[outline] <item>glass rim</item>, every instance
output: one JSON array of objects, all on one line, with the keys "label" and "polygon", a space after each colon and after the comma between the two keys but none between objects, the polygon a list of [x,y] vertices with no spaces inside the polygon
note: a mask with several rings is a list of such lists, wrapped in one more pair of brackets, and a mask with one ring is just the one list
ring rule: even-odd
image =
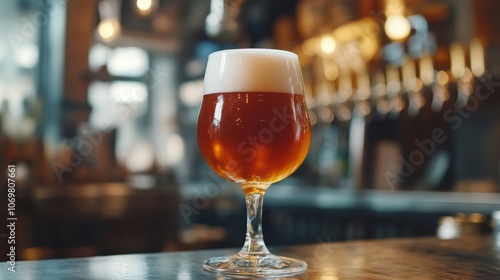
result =
[{"label": "glass rim", "polygon": [[297,54],[291,51],[278,49],[268,48],[235,48],[233,49],[228,49],[220,50],[210,53],[209,56],[219,56],[225,54],[237,53],[239,54],[243,53],[254,54],[280,54],[290,56],[295,58],[299,58]]}]

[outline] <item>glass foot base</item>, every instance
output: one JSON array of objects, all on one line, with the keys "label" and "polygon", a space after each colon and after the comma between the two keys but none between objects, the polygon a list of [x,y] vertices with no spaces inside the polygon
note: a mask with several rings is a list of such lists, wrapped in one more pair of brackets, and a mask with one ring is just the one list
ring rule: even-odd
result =
[{"label": "glass foot base", "polygon": [[290,276],[302,274],[307,270],[307,265],[304,261],[296,259],[278,256],[270,254],[262,256],[242,256],[238,254],[230,257],[216,257],[206,260],[203,265],[205,270],[225,275],[238,276]]}]

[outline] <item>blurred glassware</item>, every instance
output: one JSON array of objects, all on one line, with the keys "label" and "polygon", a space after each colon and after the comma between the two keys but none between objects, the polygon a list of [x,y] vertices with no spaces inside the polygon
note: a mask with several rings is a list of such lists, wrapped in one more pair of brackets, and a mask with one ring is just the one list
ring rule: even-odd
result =
[{"label": "blurred glassware", "polygon": [[482,227],[483,228],[486,221],[486,217],[482,214],[478,213],[471,213],[469,214],[459,213],[454,216],[445,216],[440,219],[437,234],[438,238],[443,239],[452,239],[461,237],[474,236],[483,233]]},{"label": "blurred glassware", "polygon": [[493,237],[495,244],[497,250],[500,250],[500,211],[495,211],[492,213],[493,231]]},{"label": "blurred glassware", "polygon": [[120,12],[122,4],[122,0],[100,0],[98,4],[98,8],[99,16],[101,20],[96,29],[96,37],[104,43],[111,43],[119,37],[121,33]]}]

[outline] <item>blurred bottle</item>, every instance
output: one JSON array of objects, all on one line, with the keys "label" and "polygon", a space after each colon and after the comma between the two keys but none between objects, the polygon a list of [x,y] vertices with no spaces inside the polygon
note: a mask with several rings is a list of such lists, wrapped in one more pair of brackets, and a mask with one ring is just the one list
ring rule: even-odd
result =
[{"label": "blurred bottle", "polygon": [[461,237],[476,236],[484,233],[488,231],[488,226],[486,222],[486,218],[483,214],[477,213],[463,214],[465,213],[459,213],[454,216],[445,216],[440,219],[437,233],[437,237],[441,239],[452,239]]}]

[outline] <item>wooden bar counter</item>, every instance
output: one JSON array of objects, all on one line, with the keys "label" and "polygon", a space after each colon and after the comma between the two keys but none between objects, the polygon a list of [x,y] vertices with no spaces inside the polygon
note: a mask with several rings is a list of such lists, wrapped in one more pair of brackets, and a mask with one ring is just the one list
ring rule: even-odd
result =
[{"label": "wooden bar counter", "polygon": [[[500,279],[500,244],[488,235],[447,240],[431,238],[391,239],[329,243],[322,239],[315,244],[290,247],[280,247],[270,248],[273,253],[304,259],[309,267],[305,274],[289,278],[296,279],[408,279]],[[189,280],[212,279],[231,279],[206,272],[202,268],[202,261],[210,257],[233,254],[238,249],[220,249],[216,250],[105,256],[85,258],[43,260],[39,261],[16,261],[15,273],[8,271],[8,262],[0,265],[0,279],[127,279],[170,279]]]}]

